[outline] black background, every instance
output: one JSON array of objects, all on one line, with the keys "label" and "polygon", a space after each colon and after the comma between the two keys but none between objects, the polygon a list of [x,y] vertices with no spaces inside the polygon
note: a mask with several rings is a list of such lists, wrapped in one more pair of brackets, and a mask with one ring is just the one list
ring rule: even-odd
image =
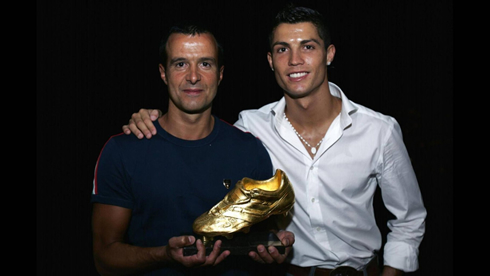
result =
[{"label": "black background", "polygon": [[[173,22],[188,17],[204,18],[217,27],[217,36],[223,41],[226,56],[224,78],[213,106],[213,113],[231,123],[235,122],[239,111],[258,107],[279,99],[282,93],[275,81],[266,59],[268,23],[285,1],[58,1],[39,1],[37,5],[37,195],[36,247],[37,275],[96,275],[91,248],[91,209],[90,198],[95,163],[102,147],[110,136],[121,132],[121,127],[139,107],[166,109],[167,93],[158,71],[158,46],[164,30]],[[337,53],[328,79],[339,85],[350,100],[396,118],[401,126],[428,212],[425,237],[420,247],[420,270],[409,275],[452,275],[453,265],[453,6],[451,1],[292,1],[301,5],[315,8],[328,17]],[[377,196],[376,204],[379,227],[386,233],[386,219],[390,217],[382,207]]]}]

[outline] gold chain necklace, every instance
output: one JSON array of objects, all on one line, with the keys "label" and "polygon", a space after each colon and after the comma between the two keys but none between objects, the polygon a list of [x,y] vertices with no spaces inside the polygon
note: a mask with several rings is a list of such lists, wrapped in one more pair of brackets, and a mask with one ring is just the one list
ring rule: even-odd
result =
[{"label": "gold chain necklace", "polygon": [[315,155],[317,151],[317,149],[321,143],[322,143],[324,138],[321,139],[315,147],[312,147],[297,131],[288,119],[285,112],[284,113],[284,117],[285,119],[289,124],[292,128],[296,135],[300,138],[303,143],[309,147],[312,154]]}]

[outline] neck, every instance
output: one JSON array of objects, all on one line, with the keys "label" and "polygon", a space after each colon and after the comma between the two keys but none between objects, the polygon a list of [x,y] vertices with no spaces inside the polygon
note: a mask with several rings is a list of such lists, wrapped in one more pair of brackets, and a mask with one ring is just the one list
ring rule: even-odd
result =
[{"label": "neck", "polygon": [[332,122],[337,117],[341,110],[341,100],[338,98],[331,95],[328,87],[319,93],[312,93],[307,96],[300,98],[292,98],[285,94],[286,103],[285,116],[295,132],[305,146],[311,158],[314,158],[315,155]]},{"label": "neck", "polygon": [[291,121],[298,125],[298,131],[309,131],[322,129],[324,134],[330,124],[341,111],[341,99],[337,98],[330,94],[330,91],[327,85],[320,93],[313,93],[301,98],[291,98],[285,92],[286,107],[285,111],[290,121]]},{"label": "neck", "polygon": [[206,137],[212,132],[214,125],[214,118],[211,114],[210,110],[203,113],[195,114],[188,114],[180,112],[168,112],[158,119],[158,121],[162,127],[166,131],[170,134],[178,138],[185,140],[197,140],[202,139]]}]

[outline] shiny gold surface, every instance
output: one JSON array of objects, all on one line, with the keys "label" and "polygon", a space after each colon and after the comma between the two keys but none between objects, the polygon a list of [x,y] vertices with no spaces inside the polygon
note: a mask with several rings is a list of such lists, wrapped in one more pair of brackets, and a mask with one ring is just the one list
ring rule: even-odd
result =
[{"label": "shiny gold surface", "polygon": [[195,233],[204,236],[205,243],[214,237],[220,235],[231,239],[234,232],[243,232],[248,233],[251,226],[266,219],[272,215],[282,214],[287,215],[288,211],[292,208],[295,201],[295,197],[293,188],[289,180],[283,171],[278,169],[273,177],[267,180],[254,180],[246,177],[239,181],[231,191],[217,204],[207,212],[198,217],[194,222],[193,229]]}]

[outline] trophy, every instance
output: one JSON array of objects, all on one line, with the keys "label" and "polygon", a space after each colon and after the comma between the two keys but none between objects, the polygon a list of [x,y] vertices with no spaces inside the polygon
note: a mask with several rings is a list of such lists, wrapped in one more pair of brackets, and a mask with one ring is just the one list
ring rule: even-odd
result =
[{"label": "trophy", "polygon": [[[256,251],[257,245],[261,244],[265,246],[275,246],[282,255],[286,247],[280,241],[274,233],[264,232],[250,233],[250,228],[255,224],[263,221],[273,215],[286,215],[293,206],[295,201],[294,191],[290,182],[283,170],[277,169],[274,176],[267,180],[254,180],[246,177],[239,181],[231,191],[217,204],[208,211],[197,218],[193,224],[193,229],[195,233],[201,236],[205,247],[207,256],[211,251],[214,243],[217,239],[222,240],[221,250],[230,250],[231,254],[240,255],[245,255],[252,251]],[[184,254],[185,256],[197,253],[197,249],[195,245],[184,247]]]}]

